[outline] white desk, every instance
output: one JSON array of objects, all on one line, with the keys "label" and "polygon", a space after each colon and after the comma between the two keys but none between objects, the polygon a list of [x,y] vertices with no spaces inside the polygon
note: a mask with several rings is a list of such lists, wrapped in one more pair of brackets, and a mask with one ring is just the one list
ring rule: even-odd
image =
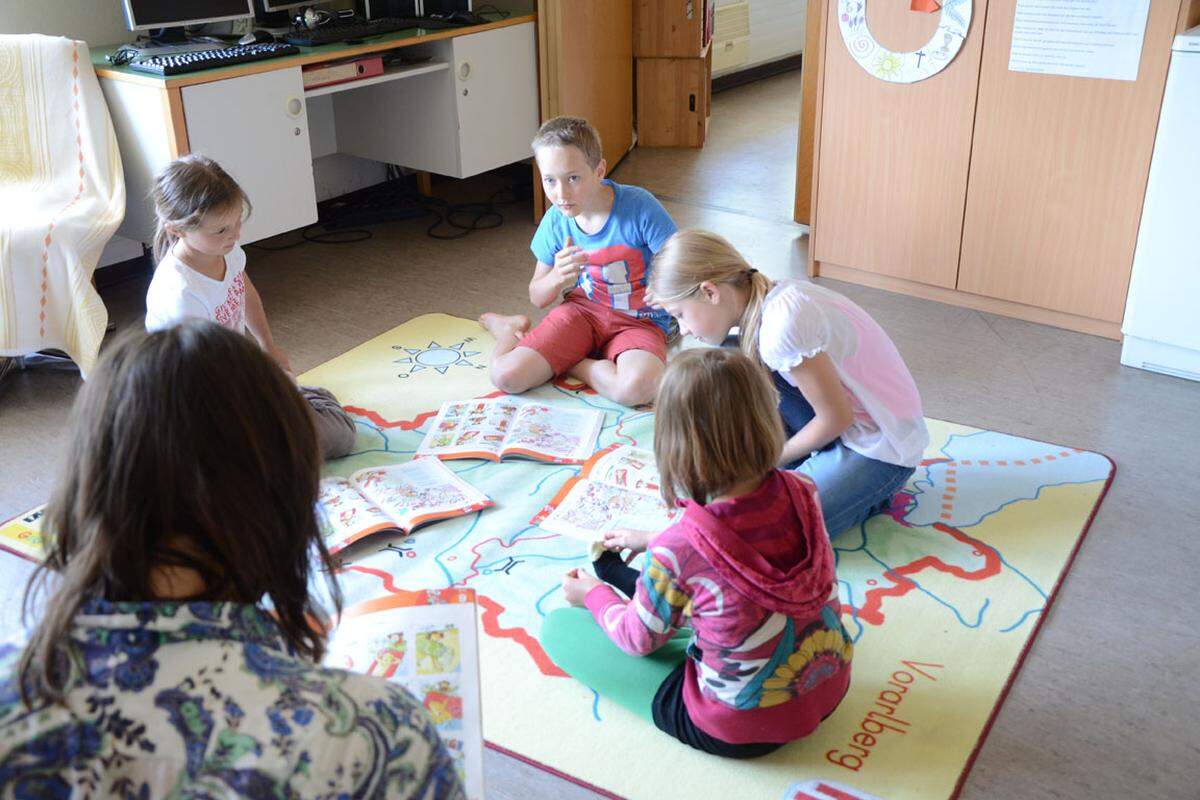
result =
[{"label": "white desk", "polygon": [[[112,116],[126,177],[127,212],[118,234],[147,244],[153,237],[155,217],[148,197],[155,175],[176,156],[190,152],[204,153],[218,161],[246,190],[254,209],[243,229],[243,242],[252,242],[317,221],[312,159],[337,152],[462,179],[527,157],[539,123],[535,17],[522,16],[486,25],[425,34],[411,31],[388,35],[363,45],[331,45],[303,50],[300,55],[163,78],[106,65],[102,49],[92,59]],[[391,68],[379,77],[303,91],[301,65],[402,49],[403,55],[430,60]]]}]

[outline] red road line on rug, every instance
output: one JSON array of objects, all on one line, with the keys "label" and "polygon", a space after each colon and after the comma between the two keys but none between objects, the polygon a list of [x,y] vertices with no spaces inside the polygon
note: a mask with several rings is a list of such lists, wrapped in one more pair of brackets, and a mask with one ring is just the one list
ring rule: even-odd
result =
[{"label": "red road line on rug", "polygon": [[894,586],[868,590],[863,606],[855,611],[847,604],[842,613],[854,613],[859,620],[874,625],[882,625],[885,620],[882,610],[883,599],[889,597],[901,597],[917,587],[916,583],[906,577],[930,568],[970,581],[980,581],[999,573],[1002,563],[996,550],[978,540],[963,533],[957,529],[939,522],[934,523],[933,528],[975,548],[975,552],[984,558],[984,566],[976,570],[968,570],[945,562],[935,556],[926,556],[913,562],[884,571],[883,576],[895,582]]}]

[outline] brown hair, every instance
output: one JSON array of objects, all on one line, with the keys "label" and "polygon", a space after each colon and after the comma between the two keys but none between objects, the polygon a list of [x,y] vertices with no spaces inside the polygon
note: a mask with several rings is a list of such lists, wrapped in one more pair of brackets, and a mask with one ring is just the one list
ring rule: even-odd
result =
[{"label": "brown hair", "polygon": [[535,157],[540,148],[551,146],[574,147],[581,151],[589,167],[595,169],[603,158],[601,141],[598,132],[583,118],[564,116],[559,116],[544,122],[530,145]]},{"label": "brown hair", "polygon": [[765,368],[739,351],[721,348],[688,349],[671,360],[661,380],[655,404],[654,450],[661,477],[661,495],[672,506],[680,495],[704,503],[743,482],[762,477],[777,466],[784,441],[784,432],[777,408],[778,396]]},{"label": "brown hair", "polygon": [[254,342],[210,322],[194,320],[151,334],[132,329],[108,347],[75,402],[69,440],[75,443],[46,511],[47,553],[27,585],[22,612],[28,617],[37,588],[45,588],[49,574],[57,573],[56,587],[22,655],[19,670],[22,696],[30,707],[33,695],[51,702],[62,702],[75,649],[67,635],[77,612],[87,600],[155,601],[152,575],[158,566],[195,569],[204,583],[203,596],[187,599],[257,603],[268,597],[282,637],[294,651],[317,660],[323,653],[325,643],[310,621],[327,618],[308,593],[313,549],[324,571],[335,614],[342,600],[332,577],[333,563],[320,535],[314,513],[321,461],[311,412],[290,379]]},{"label": "brown hair", "polygon": [[770,279],[753,269],[730,242],[717,234],[700,230],[687,230],[674,233],[654,257],[648,285],[656,303],[678,302],[696,293],[703,282],[725,283],[747,292],[747,305],[739,323],[741,350],[753,359],[759,359],[758,339],[763,302],[773,285]]},{"label": "brown hair", "polygon": [[190,230],[200,225],[205,215],[213,211],[221,212],[239,203],[247,217],[251,211],[251,204],[245,192],[229,174],[214,160],[199,154],[190,154],[181,157],[167,165],[157,177],[151,195],[157,219],[153,245],[154,263],[160,262],[179,238],[167,229],[168,224],[178,230]]}]

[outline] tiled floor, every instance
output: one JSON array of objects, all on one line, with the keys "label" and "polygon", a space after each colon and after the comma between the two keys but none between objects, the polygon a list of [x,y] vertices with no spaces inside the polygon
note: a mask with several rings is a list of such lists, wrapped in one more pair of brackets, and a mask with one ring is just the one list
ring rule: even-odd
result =
[{"label": "tiled floor", "polygon": [[[916,376],[928,415],[1103,452],[1118,463],[1117,478],[964,787],[963,798],[1195,798],[1200,796],[1200,635],[1194,622],[1200,562],[1200,385],[1121,367],[1115,342],[836,282],[827,282],[866,308],[889,331]],[[250,271],[265,300],[276,338],[300,372],[418,314],[439,310],[470,317],[490,308],[529,310],[525,287],[533,262],[526,246],[533,230],[527,205],[507,206],[505,226],[444,243],[424,237],[425,222],[413,221],[377,227],[372,240],[352,245],[307,245],[276,254],[250,250]],[[791,218],[799,74],[792,73],[717,95],[707,148],[693,150],[634,150],[615,171],[616,180],[643,185],[659,196],[681,227],[708,227],[730,238],[762,270],[775,277],[803,274],[806,240]],[[62,427],[80,380],[69,374],[30,372],[0,382],[0,519],[45,500],[57,460],[71,453]],[[595,797],[592,793],[490,751],[487,758],[489,797],[529,800]],[[131,281],[105,293],[112,319],[120,327],[139,324],[145,282]],[[12,558],[0,558],[0,631],[15,625],[14,597],[24,573]],[[453,188],[470,195],[486,194],[490,188],[471,183]]]}]

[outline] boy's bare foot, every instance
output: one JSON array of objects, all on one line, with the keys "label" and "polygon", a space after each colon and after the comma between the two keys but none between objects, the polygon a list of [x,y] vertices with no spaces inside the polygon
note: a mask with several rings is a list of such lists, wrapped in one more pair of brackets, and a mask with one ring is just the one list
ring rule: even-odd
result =
[{"label": "boy's bare foot", "polygon": [[528,331],[532,325],[529,318],[523,315],[503,315],[492,312],[486,312],[479,317],[478,322],[496,338],[500,338],[504,334],[511,334],[519,337]]}]

